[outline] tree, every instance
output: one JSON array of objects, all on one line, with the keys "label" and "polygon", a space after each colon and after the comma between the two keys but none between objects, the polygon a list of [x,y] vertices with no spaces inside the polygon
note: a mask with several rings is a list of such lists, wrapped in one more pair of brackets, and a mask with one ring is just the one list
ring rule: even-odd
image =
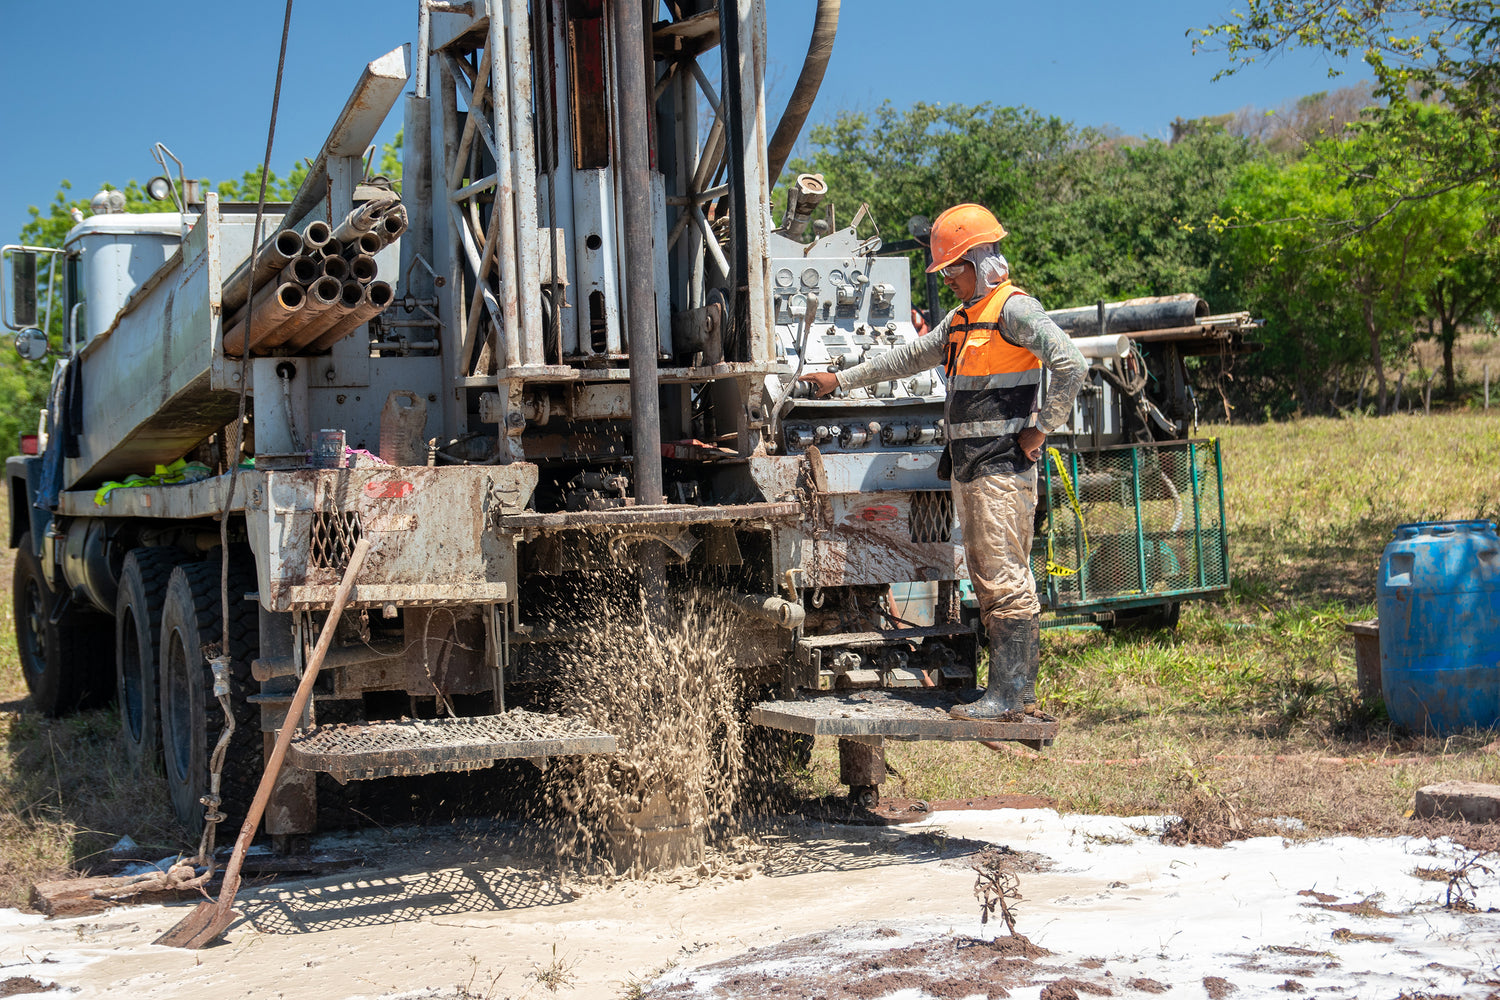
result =
[{"label": "tree", "polygon": [[[1258,164],[1241,175],[1225,208],[1227,258],[1259,307],[1263,306],[1280,321],[1267,331],[1267,343],[1301,352],[1303,365],[1295,370],[1300,401],[1307,401],[1304,378],[1327,379],[1330,371],[1349,357],[1349,329],[1361,330],[1369,369],[1375,377],[1379,412],[1389,408],[1385,362],[1408,347],[1433,302],[1444,301],[1455,317],[1453,329],[1493,299],[1475,290],[1487,273],[1493,279],[1492,257],[1474,251],[1487,237],[1482,202],[1470,189],[1431,193],[1421,199],[1390,198],[1422,182],[1421,162],[1403,165],[1395,151],[1381,148],[1385,133],[1363,132],[1315,144],[1300,162]],[[1349,181],[1349,165],[1366,163],[1364,176],[1359,183]],[[1450,112],[1428,107],[1424,113],[1439,120]],[[1374,227],[1353,221],[1377,216],[1383,221]],[[1462,289],[1462,306],[1451,300]]]},{"label": "tree", "polygon": [[[1087,145],[1091,133],[1024,108],[953,104],[941,105],[918,103],[903,112],[886,102],[873,114],[840,112],[831,123],[814,127],[808,134],[814,149],[811,157],[792,161],[783,176],[815,171],[824,175],[841,218],[848,219],[861,203],[868,204],[886,242],[904,239],[907,220],[920,214],[932,221],[945,207],[964,202],[982,203],[1009,225],[1038,194],[1042,177],[1053,173],[1052,188],[1066,188],[1068,154]],[[1029,244],[1029,236],[1017,228],[1012,239],[1018,248]],[[787,188],[783,184],[773,195],[773,205],[784,205]],[[913,262],[914,287],[921,279],[919,265]]]},{"label": "tree", "polygon": [[[1386,192],[1384,201],[1368,203],[1362,225],[1377,225],[1396,204],[1470,186],[1492,199],[1500,161],[1500,62],[1495,53],[1500,40],[1500,8],[1491,0],[1247,0],[1244,11],[1231,13],[1230,19],[1198,31],[1195,47],[1219,44],[1232,61],[1218,76],[1232,73],[1260,59],[1291,48],[1315,48],[1340,58],[1360,55],[1375,77],[1374,95],[1383,102],[1372,114],[1366,127],[1383,135],[1378,150],[1398,163],[1420,162],[1424,168],[1405,191]],[[1438,103],[1453,112],[1440,131],[1433,129],[1423,106]]]}]

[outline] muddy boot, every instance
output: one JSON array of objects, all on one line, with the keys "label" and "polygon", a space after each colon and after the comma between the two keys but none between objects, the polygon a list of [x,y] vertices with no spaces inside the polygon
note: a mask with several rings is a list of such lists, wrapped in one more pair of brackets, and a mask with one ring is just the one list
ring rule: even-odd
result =
[{"label": "muddy boot", "polygon": [[[1039,637],[1040,633],[1039,614],[1030,620],[1030,632],[1026,666],[1021,695],[1025,720],[1029,722],[1054,722],[1054,718],[1039,710],[1035,688],[1035,683],[1039,668]],[[1054,744],[1052,739],[1038,739],[1036,740],[1017,740],[1021,745],[1033,750],[1039,751]]]},{"label": "muddy boot", "polygon": [[988,680],[983,696],[975,703],[953,706],[948,712],[954,718],[977,721],[993,721],[1014,712],[1016,721],[1021,721],[1021,693],[1025,682],[1028,646],[1032,632],[1030,619],[1001,619],[989,625],[989,657]]},{"label": "muddy boot", "polygon": [[1029,634],[1021,697],[1024,713],[1029,717],[1038,717],[1039,711],[1035,686],[1039,668],[1039,638],[1040,630],[1038,613],[1029,620]]}]

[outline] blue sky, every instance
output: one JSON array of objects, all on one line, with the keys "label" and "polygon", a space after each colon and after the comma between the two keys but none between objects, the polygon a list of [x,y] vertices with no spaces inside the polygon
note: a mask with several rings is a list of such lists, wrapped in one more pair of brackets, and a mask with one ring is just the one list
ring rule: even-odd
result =
[{"label": "blue sky", "polygon": [[[47,206],[66,177],[77,197],[89,198],[104,182],[144,181],[157,172],[148,149],[161,140],[183,160],[189,175],[222,181],[260,163],[264,149],[283,7],[273,0],[138,7],[94,0],[48,3],[2,0],[0,10],[11,95],[0,101],[0,131],[8,147],[0,161],[0,237],[12,241],[28,219],[26,205]],[[939,0],[844,0],[837,44],[810,125],[830,118],[839,110],[871,110],[887,99],[902,108],[918,101],[1026,105],[1080,124],[1115,126],[1127,134],[1166,138],[1172,119],[1228,112],[1249,105],[1271,108],[1298,96],[1358,81],[1363,67],[1356,62],[1340,80],[1329,81],[1327,60],[1309,53],[1285,55],[1224,81],[1210,82],[1226,60],[1217,53],[1194,55],[1185,32],[1222,16],[1231,0],[1141,0],[1135,4],[1075,0],[1028,4]],[[294,12],[272,168],[283,175],[297,159],[314,156],[365,62],[416,36],[415,0],[297,0]],[[772,124],[802,64],[815,0],[768,0]],[[399,124],[400,104],[380,137],[388,140]]]}]

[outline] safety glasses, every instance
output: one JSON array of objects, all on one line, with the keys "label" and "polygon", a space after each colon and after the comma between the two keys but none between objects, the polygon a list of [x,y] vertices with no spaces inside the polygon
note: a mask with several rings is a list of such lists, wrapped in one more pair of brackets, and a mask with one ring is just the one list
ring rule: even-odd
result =
[{"label": "safety glasses", "polygon": [[970,266],[967,261],[961,260],[940,269],[939,274],[945,278],[957,278]]}]

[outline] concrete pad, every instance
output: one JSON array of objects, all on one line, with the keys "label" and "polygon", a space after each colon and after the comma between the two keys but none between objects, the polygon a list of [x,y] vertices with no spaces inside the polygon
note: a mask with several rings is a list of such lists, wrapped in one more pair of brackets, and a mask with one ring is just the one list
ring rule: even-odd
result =
[{"label": "concrete pad", "polygon": [[1415,816],[1423,818],[1460,819],[1475,823],[1500,821],[1500,785],[1465,781],[1451,781],[1419,788],[1415,796]]}]

